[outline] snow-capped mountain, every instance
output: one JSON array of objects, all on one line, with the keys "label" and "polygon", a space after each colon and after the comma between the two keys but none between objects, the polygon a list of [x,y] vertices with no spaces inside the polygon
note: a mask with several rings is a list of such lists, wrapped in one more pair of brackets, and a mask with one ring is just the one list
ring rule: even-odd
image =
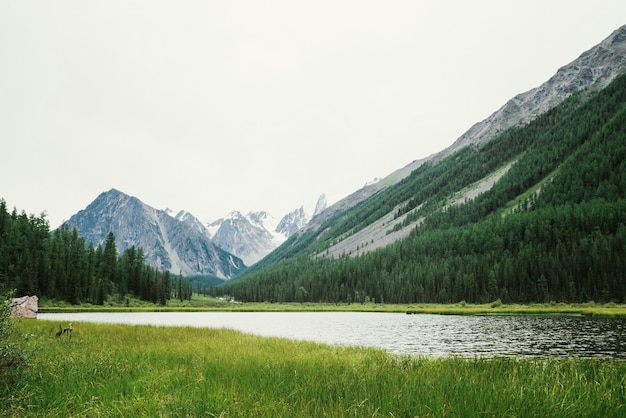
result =
[{"label": "snow-capped mountain", "polygon": [[223,279],[229,279],[266,256],[307,223],[312,217],[327,207],[325,195],[319,197],[312,216],[302,206],[278,220],[265,211],[251,212],[245,215],[236,210],[216,221],[206,224],[187,211],[157,210],[136,198],[113,189],[101,194],[83,210],[72,216],[66,223],[71,228],[76,227],[80,235],[96,246],[105,242],[107,234],[111,231],[115,237],[119,254],[134,245],[143,249],[146,263],[161,270],[168,270],[175,274],[192,275],[213,275]]},{"label": "snow-capped mountain", "polygon": [[190,214],[181,211],[175,218],[163,210],[158,210],[144,203],[137,198],[125,194],[114,189],[101,194],[83,210],[72,216],[66,223],[71,228],[76,227],[78,232],[87,243],[92,242],[96,246],[104,243],[108,233],[112,231],[116,239],[117,250],[121,253],[133,245],[143,249],[146,263],[161,270],[168,270],[175,274],[192,275],[213,275],[223,279],[229,279],[245,268],[243,261],[239,258],[214,244],[209,238],[205,227]]},{"label": "snow-capped mountain", "polygon": [[[233,211],[225,217],[213,222],[209,226],[209,230],[214,232],[212,236],[213,243],[218,246],[231,253],[236,255],[243,260],[245,264],[249,266],[257,262],[283,242],[285,238],[267,228],[263,221],[267,221],[270,215],[265,212],[252,212],[245,215],[237,211]],[[267,225],[272,225],[269,221]]]},{"label": "snow-capped mountain", "polygon": [[305,210],[303,206],[285,215],[278,224],[275,231],[287,237],[292,235],[307,224],[310,219],[310,217]]},{"label": "snow-capped mountain", "polygon": [[277,222],[276,218],[264,211],[250,212],[245,215],[238,211],[234,211],[226,216],[208,224],[206,229],[214,244],[242,259],[247,266],[254,264],[270,253],[292,235],[308,223],[310,219],[325,210],[327,206],[326,196],[322,195],[318,200],[312,215],[303,206],[285,215]]}]

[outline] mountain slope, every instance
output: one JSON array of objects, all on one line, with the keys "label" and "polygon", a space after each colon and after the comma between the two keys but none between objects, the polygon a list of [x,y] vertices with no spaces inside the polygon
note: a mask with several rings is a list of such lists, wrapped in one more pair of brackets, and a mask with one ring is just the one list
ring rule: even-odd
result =
[{"label": "mountain slope", "polygon": [[626,72],[626,24],[613,32],[602,42],[581,54],[577,59],[559,69],[556,74],[540,86],[515,96],[486,119],[473,125],[450,146],[443,150],[428,157],[416,160],[390,174],[380,181],[363,187],[330,207],[320,216],[310,222],[305,229],[314,230],[320,227],[333,214],[344,211],[404,178],[425,163],[439,161],[466,146],[479,144],[490,140],[508,128],[526,124],[560,103],[574,93],[585,90],[592,91],[601,90],[619,75]]},{"label": "mountain slope", "polygon": [[470,144],[479,144],[492,138],[500,132],[515,125],[527,123],[554,107],[572,94],[585,89],[596,91],[603,89],[619,75],[626,71],[626,25],[615,31],[607,38],[597,45],[582,54],[573,62],[560,68],[555,75],[539,87],[518,95],[511,99],[497,111],[486,119],[474,125],[458,139],[448,152]]},{"label": "mountain slope", "polygon": [[[558,105],[518,127],[505,130],[492,139],[461,147],[448,156],[422,164],[407,177],[374,193],[352,206],[328,216],[315,228],[306,228],[270,255],[263,269],[258,269],[228,286],[215,289],[215,293],[228,293],[242,300],[275,300],[348,302],[370,300],[405,303],[503,300],[522,302],[553,300],[585,301],[590,299],[623,301],[626,297],[625,283],[626,237],[626,148],[626,76],[621,75],[603,90],[593,89],[569,96]],[[354,238],[366,230],[371,238],[373,224],[382,223],[387,231],[378,234],[382,240],[402,231],[397,241],[382,248],[369,241]],[[360,257],[344,248],[340,255],[332,249],[351,240],[359,247]],[[596,61],[586,63],[593,68],[607,64],[602,54],[595,54]],[[624,43],[622,28],[612,36],[611,45]],[[367,247],[378,248],[374,251],[360,251]]]},{"label": "mountain slope", "polygon": [[117,248],[120,253],[132,246],[141,247],[144,251],[146,263],[160,270],[168,270],[175,274],[192,275],[213,275],[223,279],[231,278],[245,267],[240,259],[214,245],[193,219],[181,213],[181,221],[169,215],[166,211],[158,210],[145,204],[136,198],[125,194],[112,188],[98,196],[92,203],[69,219],[66,224],[71,228],[76,228],[80,236],[84,237],[86,243],[92,243],[96,246],[104,243],[107,234],[111,231],[115,235]]},{"label": "mountain slope", "polygon": [[[438,162],[467,146],[484,144],[509,128],[527,124],[538,116],[559,104],[576,92],[585,91],[589,94],[599,91],[618,76],[626,71],[626,25],[616,30],[602,42],[580,55],[577,59],[558,70],[556,74],[540,86],[527,92],[518,95],[512,99],[486,119],[475,124],[449,147],[427,158],[416,160],[404,167],[392,173],[380,181],[366,186],[333,205],[309,222],[303,229],[298,236],[284,244],[284,248],[278,248],[265,265],[286,258],[308,245],[309,240],[325,228],[324,224],[333,216],[358,208],[359,203],[398,183],[425,164]],[[367,239],[369,245],[364,247],[365,242],[358,238],[352,238],[342,246],[342,252],[355,254],[392,243],[396,241],[385,234],[377,233]],[[392,215],[396,205],[402,204],[402,199],[390,199],[374,213],[360,213],[365,219],[359,222],[361,228],[377,222],[381,231],[386,225],[385,219]],[[397,240],[405,237],[411,229],[396,234]],[[372,243],[372,239],[383,242]],[[351,235],[346,231],[346,239]]]}]

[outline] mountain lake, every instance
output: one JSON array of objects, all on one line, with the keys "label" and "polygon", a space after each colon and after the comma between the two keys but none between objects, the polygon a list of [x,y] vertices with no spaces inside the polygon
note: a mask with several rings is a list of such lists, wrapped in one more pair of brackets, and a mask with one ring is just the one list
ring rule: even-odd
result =
[{"label": "mountain lake", "polygon": [[394,354],[431,356],[490,357],[494,356],[603,358],[626,359],[626,318],[615,318],[575,316],[466,316],[419,314],[347,312],[172,312],[112,313],[91,312],[87,313],[40,313],[37,318],[65,325],[72,321],[75,331],[80,334],[80,322],[93,322],[137,325],[229,328],[256,335],[278,337],[337,345],[347,345],[382,348]]}]

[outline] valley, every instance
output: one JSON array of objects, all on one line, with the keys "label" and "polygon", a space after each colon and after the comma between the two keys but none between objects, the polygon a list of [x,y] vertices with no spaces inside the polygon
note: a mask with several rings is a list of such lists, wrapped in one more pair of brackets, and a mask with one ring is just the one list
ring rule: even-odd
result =
[{"label": "valley", "polygon": [[516,3],[360,2],[0,2],[3,38],[1,151],[0,224],[0,417],[579,417],[626,417],[626,25],[621,21],[626,6],[614,0],[598,3]]},{"label": "valley", "polygon": [[[53,298],[68,298],[75,303],[103,302],[108,295],[124,301],[127,289],[139,289],[142,282],[153,282],[159,271],[160,297],[184,292],[167,288],[183,279],[193,283],[195,291],[247,302],[396,303],[488,303],[499,299],[506,303],[582,303],[590,301],[623,303],[625,299],[623,242],[626,236],[624,201],[625,119],[626,25],[561,69],[542,85],[512,98],[486,119],[475,124],[446,149],[399,168],[386,177],[369,184],[327,207],[325,197],[320,197],[314,213],[306,213],[302,206],[276,220],[263,211],[244,214],[236,211],[214,222],[204,222],[186,211],[159,210],[116,189],[101,193],[92,203],[71,217],[53,244],[83,242],[86,248],[80,262],[68,269],[59,261],[72,249],[50,248],[33,240],[33,260],[42,260],[37,269],[21,258],[17,275],[14,258],[3,259],[4,281],[26,292]],[[45,235],[45,221],[6,212],[3,216],[10,222],[37,230],[26,236]],[[109,233],[116,239],[107,251],[119,254],[122,267],[103,257]],[[149,268],[143,270],[132,267],[140,255]]]}]

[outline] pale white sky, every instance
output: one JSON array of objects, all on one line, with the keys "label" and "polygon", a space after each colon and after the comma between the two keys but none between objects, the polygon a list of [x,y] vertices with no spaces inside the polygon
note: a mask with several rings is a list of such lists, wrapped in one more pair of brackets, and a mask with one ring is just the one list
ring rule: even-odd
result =
[{"label": "pale white sky", "polygon": [[353,192],[375,177],[383,177],[406,164],[447,147],[473,124],[487,117],[513,96],[543,83],[558,70],[626,23],[626,2],[622,1],[369,1],[365,0],[279,1],[97,1],[0,0],[0,195],[10,207],[37,215],[46,210],[52,229],[86,206],[102,192],[114,187],[157,208],[185,209],[203,220],[214,220],[232,211],[267,210],[277,218],[303,204],[312,206],[322,192],[333,202]]}]

